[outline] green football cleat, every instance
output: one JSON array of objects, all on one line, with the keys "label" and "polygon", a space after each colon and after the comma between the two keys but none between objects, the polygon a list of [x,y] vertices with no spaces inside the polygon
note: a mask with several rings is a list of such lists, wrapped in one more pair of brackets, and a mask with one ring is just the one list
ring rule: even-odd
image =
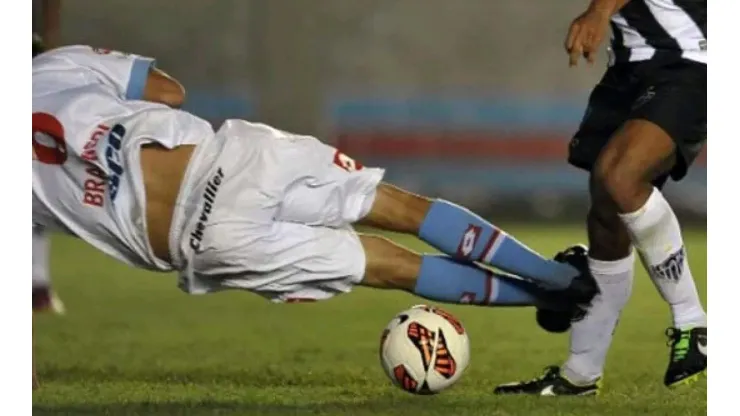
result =
[{"label": "green football cleat", "polygon": [[707,367],[707,331],[706,327],[698,327],[682,330],[675,328],[670,328],[665,332],[669,339],[669,344],[671,348],[670,361],[664,379],[664,384],[668,387],[676,387],[682,385],[689,384],[698,380],[701,374],[705,372]]},{"label": "green football cleat", "polygon": [[600,380],[588,385],[576,385],[562,375],[559,367],[555,366],[546,368],[543,375],[533,380],[502,384],[495,388],[494,394],[503,395],[525,394],[543,396],[591,396],[599,394],[601,386]]}]

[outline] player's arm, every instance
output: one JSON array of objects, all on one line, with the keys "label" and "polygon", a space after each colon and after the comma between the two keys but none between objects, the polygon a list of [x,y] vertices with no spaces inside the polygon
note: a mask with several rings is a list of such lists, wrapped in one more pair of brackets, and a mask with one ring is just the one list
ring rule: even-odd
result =
[{"label": "player's arm", "polygon": [[56,48],[60,45],[61,31],[61,0],[42,0],[41,6],[42,24],[41,35],[45,48],[50,49]]},{"label": "player's arm", "polygon": [[135,54],[130,54],[108,49],[95,48],[83,45],[76,45],[58,48],[44,54],[42,59],[63,61],[69,65],[84,68],[90,76],[89,81],[102,84],[114,90],[121,99],[128,100],[143,100],[165,104],[177,108],[183,104],[185,97],[185,91],[181,84],[172,77],[156,67],[156,61],[152,58]]},{"label": "player's arm", "polygon": [[569,56],[569,60],[570,66],[576,66],[582,55],[591,65],[595,60],[595,55],[603,40],[608,29],[611,16],[616,13],[627,4],[631,0],[591,0],[588,9],[576,18],[571,24],[565,40],[565,49]]},{"label": "player's arm", "polygon": [[610,16],[616,13],[631,0],[591,0],[590,4],[589,9],[596,10],[606,13]]},{"label": "player's arm", "polygon": [[147,101],[162,103],[171,107],[178,108],[184,103],[185,97],[185,89],[177,80],[156,67],[152,66],[149,70],[147,78],[146,84],[142,98]]}]

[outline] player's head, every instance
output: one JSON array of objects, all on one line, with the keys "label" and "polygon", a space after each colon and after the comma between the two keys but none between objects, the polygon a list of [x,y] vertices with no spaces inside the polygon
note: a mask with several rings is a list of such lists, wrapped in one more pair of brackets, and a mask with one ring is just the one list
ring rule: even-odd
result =
[{"label": "player's head", "polygon": [[41,38],[38,34],[34,33],[33,34],[33,57],[35,57],[45,51],[45,46],[44,48],[43,42]]}]

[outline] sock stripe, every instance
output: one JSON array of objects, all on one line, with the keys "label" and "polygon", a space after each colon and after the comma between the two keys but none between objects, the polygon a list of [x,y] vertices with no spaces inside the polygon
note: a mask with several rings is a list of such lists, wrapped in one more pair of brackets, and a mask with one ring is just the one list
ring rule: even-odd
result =
[{"label": "sock stripe", "polygon": [[486,244],[480,256],[479,261],[485,263],[490,264],[491,260],[493,256],[500,246],[500,245],[503,240],[499,238],[502,234],[499,229],[494,229],[494,230],[490,238]]},{"label": "sock stripe", "polygon": [[[567,287],[578,272],[570,266],[549,260],[489,222],[461,207],[449,202],[438,200],[433,202],[426,215],[418,232],[418,237],[438,250],[460,261],[482,262],[505,272],[528,279],[547,289],[563,289]],[[478,290],[483,290],[482,283],[479,281]],[[505,283],[502,287],[508,287]]]},{"label": "sock stripe", "polygon": [[494,277],[492,272],[488,271],[487,272],[484,284],[484,297],[482,305],[490,305],[493,293],[493,281]]}]

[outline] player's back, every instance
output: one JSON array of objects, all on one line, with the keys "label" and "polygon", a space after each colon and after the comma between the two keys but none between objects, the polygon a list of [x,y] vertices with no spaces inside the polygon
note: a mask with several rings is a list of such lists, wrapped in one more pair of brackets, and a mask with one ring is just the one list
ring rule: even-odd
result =
[{"label": "player's back", "polygon": [[97,51],[85,46],[72,46],[51,51],[33,58],[33,218],[35,224],[62,230],[80,237],[112,256],[131,264],[152,269],[169,270],[171,266],[153,255],[146,234],[146,202],[140,163],[140,150],[143,145],[154,142],[167,148],[198,144],[213,137],[213,129],[202,119],[163,105],[136,100],[142,97],[152,59],[106,51]]}]

